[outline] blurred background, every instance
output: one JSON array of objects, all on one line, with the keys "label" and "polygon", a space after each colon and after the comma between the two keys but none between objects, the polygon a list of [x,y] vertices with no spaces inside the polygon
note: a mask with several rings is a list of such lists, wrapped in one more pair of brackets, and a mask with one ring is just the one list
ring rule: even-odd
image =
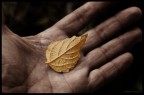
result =
[{"label": "blurred background", "polygon": [[[48,2],[2,2],[2,10],[4,14],[5,22],[6,24],[12,31],[21,36],[27,36],[34,35],[45,30],[46,29],[50,27],[66,15],[85,3],[84,1],[76,1],[67,2],[61,1],[50,1]],[[143,53],[143,51],[144,47],[142,46],[143,42],[142,42],[138,44],[134,48],[130,50],[134,57],[134,61],[132,65],[127,69],[125,73],[122,74],[113,81],[108,84],[97,91],[97,92],[101,93],[112,92],[137,93],[141,93],[143,89],[142,84],[143,73],[142,72],[143,67],[142,64],[144,63],[143,58],[144,51]],[[133,6],[137,6],[142,9],[143,12],[144,10],[144,4],[143,0],[138,0],[140,1],[134,0],[130,0],[132,1],[120,2],[121,3],[116,6],[118,7],[111,9],[111,11],[107,11],[107,15],[103,16],[91,23],[82,30],[81,33],[82,33],[105,20],[115,14],[119,11],[128,7]],[[140,21],[137,23],[140,28],[144,31],[144,18],[142,17]]]}]

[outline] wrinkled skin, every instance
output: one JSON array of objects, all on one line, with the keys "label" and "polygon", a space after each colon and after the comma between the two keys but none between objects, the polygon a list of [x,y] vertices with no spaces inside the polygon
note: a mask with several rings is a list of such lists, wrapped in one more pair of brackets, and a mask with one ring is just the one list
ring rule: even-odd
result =
[{"label": "wrinkled skin", "polygon": [[[142,33],[140,29],[136,27],[129,30],[124,30],[132,24],[138,21],[141,16],[141,10],[136,7],[131,7],[126,9],[119,12],[114,16],[101,23],[101,24],[87,31],[88,37],[86,42],[82,49],[81,53],[81,57],[77,65],[74,69],[67,73],[58,73],[53,70],[45,63],[46,59],[45,54],[46,49],[49,44],[54,41],[59,40],[70,37],[77,34],[86,25],[94,18],[98,19],[98,18],[104,11],[109,10],[109,7],[114,7],[111,3],[93,2],[88,2],[61,20],[51,27],[40,33],[36,35],[27,37],[21,37],[13,33],[6,25],[2,24],[2,92],[14,92],[37,93],[72,92],[90,92],[96,90],[105,84],[113,79],[122,72],[132,63],[133,57],[127,50],[132,47],[142,39]],[[120,33],[120,31],[124,31],[124,33]],[[117,35],[119,33],[122,35]]]}]

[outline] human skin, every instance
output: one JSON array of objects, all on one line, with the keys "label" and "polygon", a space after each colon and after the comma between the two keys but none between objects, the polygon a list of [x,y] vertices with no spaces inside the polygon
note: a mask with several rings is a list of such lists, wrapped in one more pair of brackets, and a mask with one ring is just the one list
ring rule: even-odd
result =
[{"label": "human skin", "polygon": [[[137,27],[132,27],[128,30],[124,29],[131,25],[139,20],[142,14],[140,9],[136,7],[131,7],[123,10],[119,12],[114,16],[109,18],[97,26],[87,31],[88,35],[87,39],[82,49],[81,53],[81,57],[78,62],[78,64],[74,69],[67,73],[60,73],[56,72],[50,68],[47,64],[45,64],[46,59],[45,52],[49,44],[54,41],[63,39],[71,37],[78,34],[78,32],[91,22],[94,18],[99,19],[97,18],[109,8],[113,4],[106,2],[88,2],[55,24],[51,27],[34,36],[21,37],[14,33],[3,23],[2,26],[2,92],[9,93],[20,93],[18,92],[27,93],[66,93],[87,92],[91,92],[96,90],[119,75],[132,63],[133,58],[132,53],[126,52],[136,44],[141,41],[142,37],[142,31]],[[123,33],[119,32],[123,31]]]}]

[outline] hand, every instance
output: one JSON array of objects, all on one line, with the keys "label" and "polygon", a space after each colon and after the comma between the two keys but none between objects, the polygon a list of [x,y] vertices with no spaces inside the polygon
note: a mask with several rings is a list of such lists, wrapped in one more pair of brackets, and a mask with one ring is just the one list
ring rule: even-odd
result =
[{"label": "hand", "polygon": [[[20,37],[12,32],[6,25],[2,25],[2,92],[30,92],[34,93],[36,92],[40,93],[63,92],[88,92],[93,91],[99,88],[103,85],[108,82],[121,73],[132,63],[133,58],[131,54],[126,51],[142,39],[142,33],[140,29],[134,27],[127,31],[126,28],[138,21],[142,14],[140,9],[136,7],[131,7],[119,12],[114,16],[108,19],[97,26],[87,31],[88,37],[85,44],[82,49],[82,55],[76,67],[68,73],[58,73],[51,69],[45,62],[46,61],[45,52],[50,42],[67,38],[77,34],[78,32],[91,22],[94,18],[99,19],[97,18],[113,4],[106,2],[88,2],[64,18],[48,29],[34,36],[24,37]],[[123,34],[119,31],[125,31]]]}]

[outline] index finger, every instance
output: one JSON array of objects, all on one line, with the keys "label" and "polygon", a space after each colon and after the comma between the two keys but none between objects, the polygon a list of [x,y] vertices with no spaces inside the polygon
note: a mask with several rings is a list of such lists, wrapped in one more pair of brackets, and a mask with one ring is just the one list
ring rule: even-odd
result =
[{"label": "index finger", "polygon": [[70,14],[65,17],[54,25],[54,27],[56,27],[61,30],[65,32],[66,34],[70,36],[75,34],[77,33],[89,23],[93,18],[97,18],[99,16],[103,13],[104,13],[105,10],[111,7],[112,3],[108,2],[89,2],[85,4]]}]

